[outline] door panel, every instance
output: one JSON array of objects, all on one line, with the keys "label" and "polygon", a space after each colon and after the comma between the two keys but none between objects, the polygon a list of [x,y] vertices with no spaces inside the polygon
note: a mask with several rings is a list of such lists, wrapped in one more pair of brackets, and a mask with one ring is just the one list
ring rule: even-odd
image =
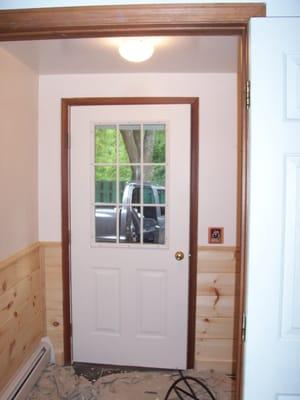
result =
[{"label": "door panel", "polygon": [[[167,368],[186,368],[188,299],[190,168],[190,105],[137,105],[131,106],[89,106],[73,107],[71,114],[71,254],[73,339],[73,361]],[[177,250],[182,250],[186,257],[181,261],[177,261],[174,256]],[[125,149],[131,148],[127,155]]]},{"label": "door panel", "polygon": [[[120,300],[121,302],[120,293],[120,270],[114,269],[97,268],[94,272],[95,276],[94,277],[96,286],[95,290],[96,300],[96,327],[97,332],[116,334],[120,334]],[[108,308],[106,305],[107,303],[107,299],[110,299]]]},{"label": "door panel", "polygon": [[300,399],[300,299],[299,295],[300,275],[300,135],[300,18],[265,18],[251,20],[250,29],[250,69],[251,91],[249,150],[249,214],[247,276],[247,332],[245,348],[244,385],[244,400],[263,399]]},{"label": "door panel", "polygon": [[[167,277],[165,271],[160,271],[144,270],[142,271],[138,271],[138,283],[137,281],[138,292],[137,301],[139,305],[139,310],[137,323],[138,323],[137,335],[140,336],[163,337],[166,331],[165,326],[166,319],[167,321],[165,295],[167,288]],[[154,297],[156,301],[152,301]]]}]

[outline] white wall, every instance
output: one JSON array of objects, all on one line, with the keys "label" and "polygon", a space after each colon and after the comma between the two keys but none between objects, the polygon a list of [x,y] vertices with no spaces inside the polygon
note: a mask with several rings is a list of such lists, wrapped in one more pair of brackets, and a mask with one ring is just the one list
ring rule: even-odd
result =
[{"label": "white wall", "polygon": [[236,74],[107,74],[103,75],[68,75],[62,76],[52,75],[40,77],[39,116],[39,240],[44,241],[61,241],[60,154],[60,99],[64,97],[139,96],[195,96],[200,98],[200,145],[199,244],[207,245],[207,226],[225,226],[225,245],[236,245],[236,138],[237,134],[236,119]]},{"label": "white wall", "polygon": [[4,50],[0,48],[0,172],[1,193],[0,208],[0,260],[7,257],[38,240],[37,165],[37,143],[38,137],[37,133],[38,119],[38,76],[30,69]]},{"label": "white wall", "polygon": [[[183,0],[108,0],[0,0],[0,9],[25,8],[48,7],[71,6],[94,5],[121,4],[134,4],[151,3],[155,4],[160,3],[183,3]],[[219,3],[246,3],[250,2],[255,3],[259,3],[264,2],[267,6],[267,16],[293,16],[300,15],[300,0],[267,0],[263,1],[259,0],[223,0]],[[189,0],[185,3],[218,3],[215,0]]]}]

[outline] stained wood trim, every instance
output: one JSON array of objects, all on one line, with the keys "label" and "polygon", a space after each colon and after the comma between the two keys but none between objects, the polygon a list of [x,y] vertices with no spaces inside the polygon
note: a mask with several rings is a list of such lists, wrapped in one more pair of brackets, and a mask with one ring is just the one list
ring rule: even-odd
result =
[{"label": "stained wood trim", "polygon": [[198,201],[199,163],[199,101],[196,97],[191,105],[191,153],[190,176],[190,242],[189,279],[188,308],[188,333],[187,364],[187,368],[193,368],[195,360],[196,323],[197,279],[197,261],[198,239]]},{"label": "stained wood trim", "polygon": [[237,340],[233,356],[236,361],[236,393],[237,399],[242,398],[243,376],[243,355],[244,347],[241,334],[242,330],[243,314],[245,307],[246,267],[246,242],[247,220],[247,144],[248,118],[246,106],[246,82],[248,78],[248,33],[246,29],[241,35],[240,40],[240,44],[238,66],[238,97],[237,101],[238,107],[238,165],[237,188],[237,244],[240,249],[240,276],[236,283],[235,326],[235,333]]},{"label": "stained wood trim", "polygon": [[61,154],[62,176],[62,244],[63,277],[64,319],[64,345],[65,363],[71,363],[71,343],[70,339],[71,333],[70,310],[70,248],[69,235],[70,223],[69,206],[71,201],[70,196],[70,187],[69,176],[70,172],[69,161],[69,152],[68,143],[70,110],[72,106],[131,105],[176,104],[189,104],[191,108],[191,164],[190,168],[191,180],[190,205],[191,209],[190,214],[190,242],[189,281],[188,314],[188,332],[187,367],[191,369],[194,365],[195,351],[195,346],[196,302],[197,266],[197,243],[198,201],[198,168],[199,162],[198,157],[199,137],[199,102],[198,98],[192,97],[143,97],[137,97],[131,98],[122,97],[118,98],[68,98],[62,99],[61,105],[62,123],[62,139]]},{"label": "stained wood trim", "polygon": [[12,264],[16,262],[23,257],[39,248],[39,242],[37,242],[35,243],[30,245],[17,252],[11,256],[5,259],[0,262],[0,271],[8,267]]},{"label": "stained wood trim", "polygon": [[40,39],[69,38],[110,36],[175,34],[184,35],[202,32],[207,33],[228,34],[228,28],[233,33],[242,25],[248,23],[250,17],[256,17],[265,16],[266,10],[265,3],[230,3],[226,4],[158,4],[136,5],[101,6],[67,7],[12,10],[0,10],[0,40],[17,40]]},{"label": "stained wood trim", "polygon": [[63,290],[63,308],[64,342],[64,358],[65,364],[69,364],[71,361],[71,325],[70,302],[70,233],[69,206],[69,147],[68,143],[69,133],[69,106],[66,101],[62,100],[61,105],[61,196],[62,218],[62,268]]},{"label": "stained wood trim", "polygon": [[75,106],[99,106],[104,105],[108,106],[123,105],[151,105],[184,104],[189,104],[193,107],[198,107],[198,98],[192,97],[104,97],[98,98],[93,97],[89,98],[64,98],[61,102],[68,107]]}]

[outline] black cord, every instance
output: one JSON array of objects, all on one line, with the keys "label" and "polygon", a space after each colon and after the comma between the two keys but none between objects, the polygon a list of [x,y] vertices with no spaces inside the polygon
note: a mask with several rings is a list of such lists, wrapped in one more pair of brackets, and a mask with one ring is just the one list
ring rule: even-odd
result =
[{"label": "black cord", "polygon": [[[189,376],[185,376],[182,371],[179,371],[180,375],[180,379],[179,377],[170,387],[165,397],[165,400],[168,400],[171,393],[173,391],[175,392],[179,400],[183,400],[187,397],[182,397],[182,394],[194,400],[200,400],[202,399],[198,398],[195,392],[190,383],[192,382],[197,384],[204,388],[205,390],[209,395],[211,399],[212,400],[216,400],[216,399],[211,391],[203,382],[196,378]],[[177,385],[181,383],[184,383],[187,387],[188,391]]]}]

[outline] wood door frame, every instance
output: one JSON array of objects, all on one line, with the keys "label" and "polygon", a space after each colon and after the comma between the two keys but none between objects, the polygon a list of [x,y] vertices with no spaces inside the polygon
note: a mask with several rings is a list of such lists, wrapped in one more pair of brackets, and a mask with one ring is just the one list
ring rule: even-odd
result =
[{"label": "wood door frame", "polygon": [[0,10],[0,41],[13,40],[75,38],[146,35],[173,35],[214,34],[218,35],[239,34],[247,25],[250,17],[258,17],[265,16],[266,8],[265,3],[230,3],[224,4],[213,3],[209,4],[157,4],[97,6],[64,7],[6,10]]},{"label": "wood door frame", "polygon": [[[248,48],[247,40],[248,22],[251,17],[266,17],[266,7],[264,3],[213,3],[211,4],[165,4],[101,6],[45,8],[18,10],[0,10],[0,41],[11,40],[74,38],[151,35],[239,35],[240,39],[238,82],[238,148],[237,155],[238,159],[237,194],[238,207],[237,230],[237,245],[240,249],[240,278],[237,284],[239,288],[238,299],[236,303],[236,330],[237,344],[235,348],[237,380],[237,398],[241,398],[242,376],[243,345],[240,333],[242,326],[242,317],[244,306],[246,235],[247,181],[247,118],[245,88],[248,75]],[[68,296],[64,295],[64,323],[68,324],[67,317],[69,305]],[[63,253],[63,269],[68,268],[69,252],[65,249]],[[69,282],[64,274],[63,285],[64,293],[69,290]],[[65,341],[64,345],[66,358],[66,363],[71,358]],[[68,177],[62,167],[62,181],[67,182]],[[62,225],[63,237],[63,242],[68,243],[68,238]],[[62,209],[63,217],[67,210],[62,200]],[[62,199],[64,199],[66,187],[62,186]],[[62,152],[67,144],[65,141],[62,145]],[[62,125],[66,125],[67,121],[62,121]]]},{"label": "wood door frame", "polygon": [[98,98],[62,98],[61,103],[61,150],[62,192],[62,242],[63,266],[64,310],[64,340],[65,362],[71,362],[71,339],[70,292],[70,273],[71,269],[70,256],[70,231],[71,227],[70,220],[71,188],[70,190],[70,148],[69,144],[70,136],[70,116],[72,107],[81,106],[150,105],[190,105],[190,118],[191,124],[190,135],[191,139],[190,162],[190,203],[189,240],[189,265],[188,320],[187,343],[187,367],[192,367],[194,363],[195,345],[196,290],[197,262],[197,251],[198,243],[197,239],[198,227],[198,181],[199,159],[199,99],[196,97],[124,97]]}]

